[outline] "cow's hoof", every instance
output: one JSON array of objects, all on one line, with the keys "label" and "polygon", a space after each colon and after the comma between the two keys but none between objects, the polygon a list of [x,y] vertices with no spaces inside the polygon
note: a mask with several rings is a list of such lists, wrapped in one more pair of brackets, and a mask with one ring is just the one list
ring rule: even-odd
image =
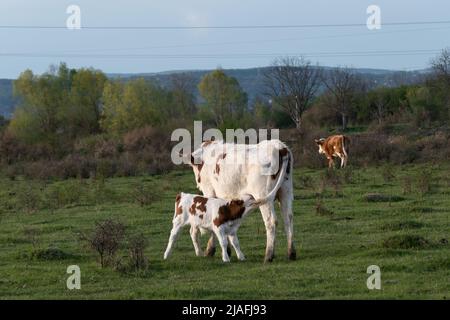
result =
[{"label": "cow's hoof", "polygon": [[297,256],[295,248],[292,248],[292,249],[288,251],[288,259],[292,261],[296,260]]},{"label": "cow's hoof", "polygon": [[266,256],[264,260],[264,263],[271,263],[273,261],[274,257],[274,255],[269,255],[271,256]]},{"label": "cow's hoof", "polygon": [[210,247],[212,248],[207,248],[206,253],[205,251],[205,256],[212,257],[215,255],[216,249],[215,247]]}]

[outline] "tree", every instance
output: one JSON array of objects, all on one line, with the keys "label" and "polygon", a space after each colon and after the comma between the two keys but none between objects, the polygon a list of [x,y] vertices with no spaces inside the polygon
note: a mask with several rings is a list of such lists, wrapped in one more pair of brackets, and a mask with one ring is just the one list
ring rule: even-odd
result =
[{"label": "tree", "polygon": [[60,146],[62,142],[69,142],[76,137],[98,132],[99,126],[100,101],[106,77],[102,72],[91,69],[70,70],[64,62],[57,67],[52,65],[49,71],[39,76],[28,70],[22,73],[14,83],[14,94],[19,97],[20,104],[13,116],[10,127],[14,135],[28,143],[45,143],[55,146]]},{"label": "tree", "polygon": [[213,117],[216,126],[231,125],[235,124],[243,115],[247,106],[247,94],[243,91],[238,82],[234,77],[227,76],[222,70],[218,69],[207,74],[203,77],[198,86],[201,95],[204,99],[210,115]]},{"label": "tree", "polygon": [[366,85],[361,77],[357,75],[354,71],[346,67],[344,68],[338,67],[340,68],[335,68],[325,73],[322,79],[327,91],[326,93],[330,99],[329,98],[330,107],[332,108],[340,115],[342,123],[342,129],[346,131],[348,118],[352,110],[353,109],[360,94],[365,91]]},{"label": "tree", "polygon": [[107,79],[105,75],[99,71],[91,69],[79,69],[73,74],[69,94],[69,101],[63,108],[62,122],[66,123],[66,127],[71,137],[81,136],[98,133],[100,129],[99,123],[101,111],[101,102],[104,86]]},{"label": "tree", "polygon": [[124,133],[133,129],[140,128],[148,125],[153,126],[162,125],[168,120],[169,108],[171,104],[168,92],[152,82],[140,78],[123,83],[118,81],[109,83],[105,86],[103,93],[103,104],[101,124],[102,129],[115,134]]},{"label": "tree", "polygon": [[282,107],[285,112],[289,114],[297,129],[301,129],[303,113],[310,107],[313,100],[320,85],[321,73],[320,69],[311,65],[310,61],[306,60],[302,57],[287,57],[274,60],[272,65],[264,74],[264,81],[266,89],[266,95],[270,97],[275,103]]},{"label": "tree", "polygon": [[169,78],[170,83],[169,85],[171,92],[173,103],[173,107],[170,113],[170,117],[173,118],[184,117],[182,118],[191,117],[196,113],[195,97],[194,92],[195,86],[195,82],[193,78],[190,74],[186,73],[178,73],[172,74]]},{"label": "tree", "polygon": [[441,121],[450,119],[450,47],[442,51],[440,55],[431,61],[431,66],[433,71],[432,75],[432,79],[427,82],[427,86],[429,86],[435,99],[437,104],[436,107],[440,110],[437,110]]},{"label": "tree", "polygon": [[435,76],[437,79],[442,80],[447,83],[446,84],[450,85],[450,48],[449,48],[442,50],[441,54],[437,57],[433,59],[432,58],[431,65],[432,69]]}]

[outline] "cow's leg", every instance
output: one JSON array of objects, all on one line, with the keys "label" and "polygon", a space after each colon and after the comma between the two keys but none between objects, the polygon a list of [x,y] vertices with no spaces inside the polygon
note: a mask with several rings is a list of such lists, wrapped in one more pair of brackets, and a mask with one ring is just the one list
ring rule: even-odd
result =
[{"label": "cow's leg", "polygon": [[175,242],[178,235],[181,230],[183,223],[181,220],[181,217],[177,218],[175,218],[173,222],[173,227],[170,234],[168,245],[164,254],[164,259],[167,259],[169,256],[172,250],[174,242]]},{"label": "cow's leg", "polygon": [[243,260],[245,260],[245,257],[240,248],[240,246],[238,238],[236,233],[235,232],[229,235],[229,239],[237,255],[237,258],[242,261]]},{"label": "cow's leg", "polygon": [[339,155],[341,162],[341,166],[339,167],[343,168],[345,165],[345,159],[344,155],[340,154]]},{"label": "cow's leg", "polygon": [[199,230],[197,227],[193,226],[191,226],[190,233],[191,237],[194,247],[196,255],[196,256],[200,256],[203,255],[200,245],[199,240]]},{"label": "cow's leg", "polygon": [[294,236],[293,219],[292,205],[293,201],[293,188],[292,181],[291,179],[283,183],[278,192],[277,195],[279,201],[283,219],[285,232],[287,238],[288,256],[289,260],[296,260],[296,251],[294,243],[293,234]]},{"label": "cow's leg", "polygon": [[330,168],[334,168],[335,164],[333,158],[331,157],[329,158],[328,159],[328,167]]},{"label": "cow's leg", "polygon": [[261,206],[260,209],[264,222],[266,230],[266,243],[265,262],[272,262],[274,255],[275,234],[276,228],[276,216],[274,208],[273,202],[270,202]]},{"label": "cow's leg", "polygon": [[228,242],[228,238],[223,229],[224,228],[218,227],[220,228],[215,228],[215,231],[214,231],[217,237],[222,250],[222,258],[223,262],[230,262],[230,260],[229,256],[227,252]]}]

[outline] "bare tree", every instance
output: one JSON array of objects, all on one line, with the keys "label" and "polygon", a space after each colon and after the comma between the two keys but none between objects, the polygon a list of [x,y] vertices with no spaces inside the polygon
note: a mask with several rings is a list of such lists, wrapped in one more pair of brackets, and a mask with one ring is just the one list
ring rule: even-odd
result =
[{"label": "bare tree", "polygon": [[264,82],[266,89],[266,95],[275,103],[282,107],[289,115],[295,124],[297,129],[301,129],[303,114],[310,106],[320,85],[321,73],[320,69],[316,66],[312,66],[310,62],[302,57],[285,57],[276,59],[271,66],[264,74]]},{"label": "bare tree", "polygon": [[437,57],[432,60],[431,63],[434,75],[439,79],[437,80],[444,80],[447,85],[450,85],[450,48],[449,48],[442,50],[441,54]]},{"label": "bare tree", "polygon": [[366,85],[362,78],[349,68],[345,67],[339,67],[330,70],[329,72],[324,73],[323,82],[327,90],[327,93],[330,98],[330,107],[334,109],[341,116],[342,124],[342,128],[344,131],[347,127],[348,118],[359,94],[365,90]]}]

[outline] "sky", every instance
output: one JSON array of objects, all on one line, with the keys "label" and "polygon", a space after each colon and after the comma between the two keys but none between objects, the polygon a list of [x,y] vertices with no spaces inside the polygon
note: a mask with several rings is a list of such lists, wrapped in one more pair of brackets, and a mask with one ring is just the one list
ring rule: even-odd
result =
[{"label": "sky", "polygon": [[[442,49],[450,46],[450,23],[432,24],[388,25],[393,22],[450,21],[450,0],[372,0],[316,0],[312,1],[288,0],[131,0],[124,1],[88,0],[27,0],[0,0],[0,78],[15,78],[27,68],[36,73],[44,73],[51,64],[57,64],[64,60],[71,68],[92,67],[108,73],[148,73],[161,71],[224,68],[243,68],[268,66],[276,56],[303,55],[313,63],[328,66],[342,66],[402,70],[422,69],[428,67],[430,60]],[[88,27],[191,27],[285,25],[331,25],[356,24],[358,26],[292,28],[244,29],[218,29],[212,28],[190,29],[92,29]],[[64,27],[69,16],[66,12],[69,5],[78,5],[81,10],[81,30],[70,30]],[[369,5],[378,5],[381,13],[381,30],[369,30],[365,25],[369,16],[366,11]],[[57,29],[10,28],[6,26],[57,26]]]}]

